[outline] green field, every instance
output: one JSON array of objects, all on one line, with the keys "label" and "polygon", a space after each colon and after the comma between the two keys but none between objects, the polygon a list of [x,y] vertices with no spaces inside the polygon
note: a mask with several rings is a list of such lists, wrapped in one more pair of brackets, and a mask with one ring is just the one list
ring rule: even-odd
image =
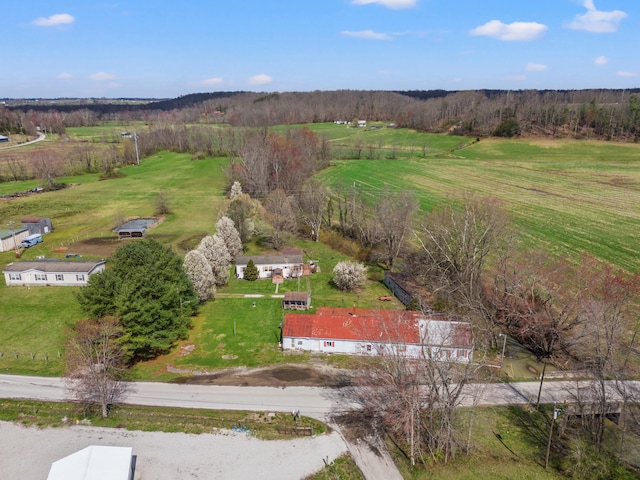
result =
[{"label": "green field", "polygon": [[[424,211],[448,199],[461,199],[467,191],[479,196],[496,196],[504,201],[526,246],[570,256],[586,251],[636,273],[640,271],[640,248],[637,235],[640,218],[640,146],[600,142],[473,139],[419,133],[401,129],[359,129],[330,124],[313,124],[308,127],[347,149],[359,138],[388,150],[393,143],[398,154],[396,159],[364,160],[336,160],[318,176],[336,191],[353,184],[375,196],[386,186],[414,190]],[[26,216],[51,216],[55,231],[45,237],[44,243],[25,251],[22,258],[31,259],[41,255],[62,257],[67,253],[80,253],[87,258],[108,256],[99,250],[75,251],[88,242],[114,240],[115,217],[153,217],[158,192],[165,193],[172,212],[148,235],[173,246],[180,254],[195,246],[203,235],[212,232],[225,195],[227,159],[192,160],[190,155],[163,152],[144,159],[141,165],[122,168],[123,177],[101,182],[97,174],[60,179],[71,186],[65,189],[12,200],[0,200],[0,221],[3,225]],[[202,306],[191,337],[184,343],[196,345],[192,355],[179,356],[177,352],[136,369],[137,378],[166,378],[165,367],[169,364],[190,370],[293,361],[277,352],[276,334],[283,316],[278,301],[267,296],[276,292],[270,282],[233,282],[219,290],[219,298]],[[63,352],[65,329],[81,317],[72,288],[9,288],[0,283],[0,370],[54,375],[63,372],[58,352]],[[400,308],[398,304],[377,302],[377,297],[386,293],[380,283],[372,280],[360,294],[342,294],[330,284],[332,266],[345,257],[323,245],[296,239],[292,244],[304,250],[306,258],[317,260],[322,272],[311,277],[312,305]],[[0,184],[0,195],[38,186],[37,181]],[[254,309],[252,301],[236,297],[247,294],[264,294]],[[15,260],[12,252],[0,253],[2,265]],[[297,283],[284,282],[279,292],[298,289]],[[260,251],[257,244],[249,245],[252,252]],[[81,130],[73,135],[92,134]],[[112,124],[96,129],[116,128]],[[428,152],[418,146],[428,144]]]},{"label": "green field", "polygon": [[423,210],[428,210],[447,200],[460,200],[468,191],[479,197],[499,197],[512,216],[513,222],[526,247],[546,250],[570,257],[586,252],[633,272],[640,272],[640,245],[638,241],[640,220],[640,146],[615,144],[601,142],[500,140],[489,139],[475,143],[444,158],[413,158],[402,160],[350,160],[336,161],[319,176],[337,190],[353,184],[374,197],[385,187],[414,191]]}]

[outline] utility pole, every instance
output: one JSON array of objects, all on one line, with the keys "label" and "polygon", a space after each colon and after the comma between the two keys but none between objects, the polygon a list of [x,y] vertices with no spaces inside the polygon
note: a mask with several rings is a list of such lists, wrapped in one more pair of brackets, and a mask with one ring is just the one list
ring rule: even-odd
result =
[{"label": "utility pole", "polygon": [[134,131],[134,140],[136,156],[137,166],[141,165],[140,164],[139,153],[138,145],[137,134],[135,130]]},{"label": "utility pole", "polygon": [[12,237],[14,245],[15,254],[18,255],[19,252],[18,249],[17,243],[15,237],[15,230],[14,226],[15,222],[14,221],[10,221],[9,220],[8,225],[12,233]]},{"label": "utility pole", "polygon": [[507,336],[505,334],[501,333],[500,332],[499,336],[503,337],[503,343],[500,360],[500,368],[502,371],[504,358],[505,353],[506,343]]}]

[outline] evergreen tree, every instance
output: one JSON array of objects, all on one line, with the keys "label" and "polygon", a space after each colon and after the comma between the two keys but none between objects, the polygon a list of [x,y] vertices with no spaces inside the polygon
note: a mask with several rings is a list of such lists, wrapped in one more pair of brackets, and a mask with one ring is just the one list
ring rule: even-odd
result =
[{"label": "evergreen tree", "polygon": [[245,270],[243,275],[244,279],[249,281],[253,281],[257,280],[259,276],[259,272],[252,259],[250,259]]},{"label": "evergreen tree", "polygon": [[91,276],[87,286],[81,289],[77,296],[78,301],[87,315],[94,318],[110,315],[119,318],[122,324],[123,330],[121,340],[126,345],[130,361],[153,358],[168,351],[178,339],[186,338],[190,324],[190,317],[194,312],[198,300],[192,284],[183,267],[183,261],[170,247],[166,247],[153,239],[145,239],[130,242],[118,248],[108,262],[106,271]]}]

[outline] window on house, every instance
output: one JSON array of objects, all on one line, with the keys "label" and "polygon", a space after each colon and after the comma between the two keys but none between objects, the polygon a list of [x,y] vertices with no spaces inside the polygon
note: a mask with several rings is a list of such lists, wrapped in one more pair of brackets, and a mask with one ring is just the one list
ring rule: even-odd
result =
[{"label": "window on house", "polygon": [[21,280],[21,274],[15,273],[10,273],[9,275],[9,279],[12,280],[17,280],[17,281]]},{"label": "window on house", "polygon": [[56,281],[63,281],[64,279],[64,275],[62,274],[56,274],[55,277]]},{"label": "window on house", "polygon": [[335,342],[333,341],[325,341],[324,344],[325,347],[333,347],[335,346]]},{"label": "window on house", "polygon": [[83,274],[79,274],[77,275],[76,276],[76,280],[82,282],[85,280],[85,276]]},{"label": "window on house", "polygon": [[35,280],[38,281],[46,281],[47,279],[47,275],[45,274],[37,274],[39,273],[35,274]]},{"label": "window on house", "polygon": [[458,349],[457,352],[457,357],[460,358],[467,358],[468,356],[468,351],[464,349]]},{"label": "window on house", "polygon": [[298,345],[300,346],[304,343],[302,341],[298,341]]},{"label": "window on house", "polygon": [[367,343],[366,348],[367,352],[371,352],[372,350],[372,345],[368,344]]}]

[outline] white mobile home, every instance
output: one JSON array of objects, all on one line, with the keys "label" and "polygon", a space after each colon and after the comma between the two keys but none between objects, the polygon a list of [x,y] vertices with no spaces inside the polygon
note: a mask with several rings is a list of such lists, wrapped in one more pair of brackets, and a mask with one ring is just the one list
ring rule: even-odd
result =
[{"label": "white mobile home", "polygon": [[105,266],[105,260],[95,261],[63,261],[56,259],[42,259],[44,260],[14,262],[6,266],[3,271],[5,281],[7,286],[86,286],[90,275],[103,271]]},{"label": "white mobile home", "polygon": [[296,278],[302,275],[303,267],[303,259],[302,254],[293,254],[289,255],[266,255],[240,256],[236,258],[236,278],[243,279],[245,270],[249,261],[252,260],[257,268],[261,279],[271,278],[274,270],[281,269],[283,278]]}]

